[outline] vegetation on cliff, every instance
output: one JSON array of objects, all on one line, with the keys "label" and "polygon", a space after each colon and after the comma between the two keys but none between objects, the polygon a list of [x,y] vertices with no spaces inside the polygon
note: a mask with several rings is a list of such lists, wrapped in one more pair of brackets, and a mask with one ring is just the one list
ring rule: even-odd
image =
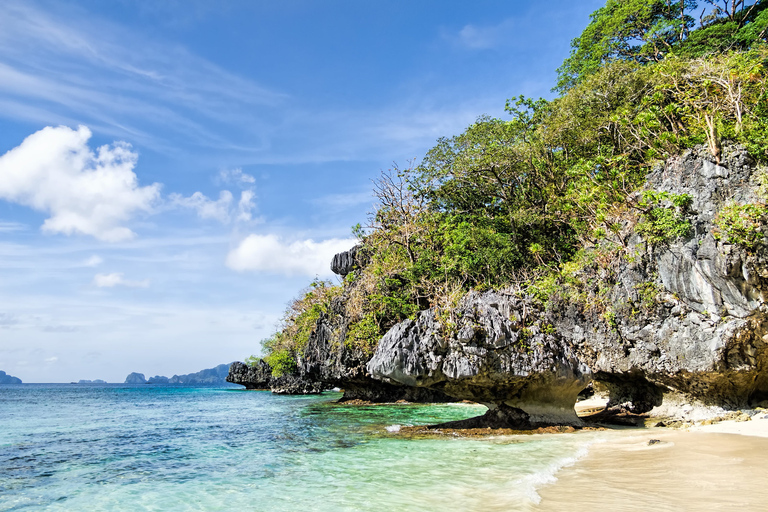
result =
[{"label": "vegetation on cliff", "polygon": [[[446,330],[453,327],[452,311],[458,300],[469,290],[512,286],[545,304],[554,291],[564,292],[582,267],[596,265],[607,268],[616,257],[633,258],[624,252],[629,237],[638,234],[652,246],[686,236],[692,228],[685,215],[692,197],[649,191],[637,193],[647,173],[657,162],[704,143],[716,164],[721,161],[724,139],[742,144],[756,161],[768,161],[768,92],[766,81],[768,58],[768,1],[611,0],[593,14],[587,29],[572,42],[573,51],[559,70],[558,97],[551,101],[518,96],[506,102],[507,119],[483,116],[457,136],[441,138],[420,162],[384,173],[374,185],[379,204],[364,227],[356,227],[367,265],[347,276],[340,287],[317,281],[289,306],[279,332],[263,344],[274,373],[292,372],[317,320],[338,301],[347,321],[345,344],[371,354],[382,335],[396,323],[428,308],[435,308]],[[721,236],[748,248],[763,242],[759,229],[766,217],[766,205],[732,205],[719,212],[716,221]],[[639,296],[652,297],[655,290],[639,290]],[[604,320],[611,323],[611,309],[604,307]],[[599,291],[590,300],[600,302]]]}]

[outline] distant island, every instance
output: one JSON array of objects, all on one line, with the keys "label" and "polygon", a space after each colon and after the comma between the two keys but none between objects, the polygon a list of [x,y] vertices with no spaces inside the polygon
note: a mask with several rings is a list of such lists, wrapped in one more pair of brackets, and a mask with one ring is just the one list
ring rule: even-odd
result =
[{"label": "distant island", "polygon": [[213,368],[205,369],[195,373],[180,375],[173,375],[172,377],[156,376],[146,379],[143,373],[134,372],[128,375],[125,380],[125,384],[170,384],[193,385],[209,385],[226,384],[226,378],[228,374],[231,363],[227,364],[221,364]]},{"label": "distant island", "polygon": [[89,380],[82,379],[77,382],[77,384],[106,384],[107,382],[103,380],[99,379]]},{"label": "distant island", "polygon": [[0,384],[22,384],[22,380],[16,377],[11,376],[6,374],[6,372],[2,371],[0,371]]}]

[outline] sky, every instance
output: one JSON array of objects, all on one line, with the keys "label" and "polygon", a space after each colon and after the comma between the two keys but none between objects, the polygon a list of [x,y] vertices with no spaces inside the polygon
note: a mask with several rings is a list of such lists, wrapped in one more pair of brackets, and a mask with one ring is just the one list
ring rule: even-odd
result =
[{"label": "sky", "polygon": [[122,382],[129,372],[168,376],[193,372],[260,354],[260,341],[274,332],[287,303],[316,277],[338,281],[328,268],[332,255],[355,245],[350,226],[364,222],[374,205],[371,180],[392,166],[418,162],[440,137],[458,135],[480,115],[504,117],[505,99],[520,95],[551,98],[558,67],[602,0],[532,2],[515,0],[387,0],[219,0],[3,0],[0,4],[0,369],[27,382],[68,382],[84,379]]}]

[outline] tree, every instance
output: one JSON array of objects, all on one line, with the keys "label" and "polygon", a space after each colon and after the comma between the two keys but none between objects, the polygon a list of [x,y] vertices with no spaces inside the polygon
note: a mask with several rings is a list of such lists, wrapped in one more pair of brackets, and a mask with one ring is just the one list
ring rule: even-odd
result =
[{"label": "tree", "polygon": [[606,5],[593,13],[589,24],[579,37],[573,40],[571,54],[558,70],[559,77],[556,89],[563,92],[569,89],[586,76],[596,72],[602,65],[612,60],[632,60],[640,63],[657,62],[672,51],[675,44],[685,39],[695,22],[689,12],[698,5],[692,0],[683,0],[676,2],[668,0],[608,0]]},{"label": "tree", "polygon": [[[704,9],[699,13],[697,9],[700,3],[695,0],[608,0],[605,6],[592,13],[590,23],[578,38],[573,40],[571,53],[558,70],[558,82],[555,89],[561,93],[570,89],[609,62],[617,60],[633,61],[642,64],[658,62],[672,54],[679,54],[689,58],[703,56],[731,50],[746,50],[760,41],[766,41],[768,33],[768,0],[704,0]],[[696,29],[696,17],[700,22]]]}]

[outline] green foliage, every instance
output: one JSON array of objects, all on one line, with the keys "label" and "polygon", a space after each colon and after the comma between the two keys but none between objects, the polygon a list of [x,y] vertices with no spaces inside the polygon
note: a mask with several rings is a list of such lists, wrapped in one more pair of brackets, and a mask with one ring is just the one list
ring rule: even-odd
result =
[{"label": "green foliage", "polygon": [[380,338],[383,334],[375,319],[375,314],[369,312],[363,318],[356,322],[351,323],[348,327],[345,342],[348,348],[356,348],[361,349],[366,354],[371,355],[373,352]]},{"label": "green foliage", "polygon": [[256,356],[252,355],[247,358],[244,361],[247,366],[252,367],[257,366],[262,360],[262,359]]},{"label": "green foliage", "polygon": [[271,368],[272,377],[279,377],[295,373],[298,370],[298,366],[295,354],[291,351],[284,348],[273,350],[267,357],[264,358]]},{"label": "green foliage", "polygon": [[[287,310],[278,333],[265,344],[267,354],[287,370],[299,360],[319,318],[333,310],[349,320],[345,344],[371,353],[381,336],[395,324],[431,307],[448,335],[455,328],[454,307],[465,292],[513,286],[546,305],[577,303],[613,325],[625,310],[610,304],[609,295],[617,264],[637,258],[627,252],[630,237],[635,231],[654,245],[689,235],[689,196],[647,191],[636,205],[631,199],[655,163],[699,144],[706,144],[714,161],[720,162],[722,140],[729,139],[745,145],[754,158],[768,162],[768,46],[764,44],[768,22],[768,0],[730,2],[700,18],[693,0],[609,0],[592,15],[591,23],[573,43],[573,51],[560,70],[559,97],[551,101],[518,96],[507,101],[505,119],[483,116],[458,135],[441,138],[419,164],[384,172],[373,188],[377,203],[365,226],[358,224],[351,229],[365,251],[367,264],[344,279],[343,288],[315,281]],[[723,209],[716,221],[724,238],[754,248],[764,215],[746,207]],[[650,285],[636,289],[642,307],[652,308],[658,294]],[[635,208],[642,211],[637,225],[626,222]]]},{"label": "green foliage", "polygon": [[714,220],[716,228],[715,237],[728,243],[742,246],[749,250],[753,250],[764,241],[765,236],[763,230],[766,225],[766,217],[768,213],[768,209],[765,204],[745,204],[743,205],[731,205],[723,207],[718,213]]},{"label": "green foliage", "polygon": [[314,331],[320,316],[329,312],[333,299],[341,293],[341,287],[333,286],[330,282],[315,279],[299,296],[290,303],[283,316],[280,328],[273,336],[262,341],[262,351],[266,354],[263,359],[271,365],[273,376],[279,376],[295,372],[298,367],[298,360],[302,355],[311,335]]},{"label": "green foliage", "polygon": [[693,200],[689,194],[674,194],[663,192],[645,191],[639,206],[644,209],[641,221],[636,225],[636,231],[650,243],[654,245],[674,240],[688,235],[692,227],[686,216],[687,210]]},{"label": "green foliage", "polygon": [[[707,0],[714,6],[705,17],[697,11],[699,2],[692,0],[607,0],[605,6],[592,13],[590,22],[580,36],[572,41],[572,52],[558,70],[559,75],[556,89],[562,92],[567,91],[610,62],[621,60],[645,64],[659,62],[673,54],[688,58],[701,57],[733,50],[744,51],[766,40],[768,21],[768,2],[761,0],[754,2],[742,0],[725,1],[720,6],[716,0]],[[695,17],[700,20],[697,28]]]},{"label": "green foliage", "polygon": [[558,89],[564,92],[585,77],[597,71],[607,62],[618,59],[635,61],[640,63],[660,61],[670,50],[672,46],[681,41],[693,25],[694,19],[687,13],[696,3],[689,0],[674,2],[666,0],[608,0],[605,6],[592,13],[590,23],[580,36],[572,41],[572,53],[558,71],[559,75]]},{"label": "green foliage", "polygon": [[647,311],[652,310],[658,302],[659,295],[662,291],[662,287],[654,281],[647,281],[636,285],[634,287],[637,292],[641,307]]}]

